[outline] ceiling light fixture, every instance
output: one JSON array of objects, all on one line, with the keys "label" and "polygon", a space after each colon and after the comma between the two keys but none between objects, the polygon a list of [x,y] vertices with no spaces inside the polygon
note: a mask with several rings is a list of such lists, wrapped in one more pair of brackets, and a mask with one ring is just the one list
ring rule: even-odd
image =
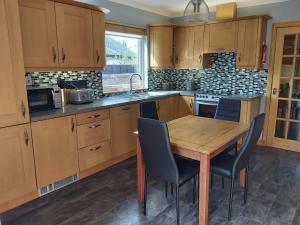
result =
[{"label": "ceiling light fixture", "polygon": [[206,0],[190,0],[185,9],[184,14],[184,22],[187,23],[207,23],[209,20],[209,9],[207,3],[204,1]]}]

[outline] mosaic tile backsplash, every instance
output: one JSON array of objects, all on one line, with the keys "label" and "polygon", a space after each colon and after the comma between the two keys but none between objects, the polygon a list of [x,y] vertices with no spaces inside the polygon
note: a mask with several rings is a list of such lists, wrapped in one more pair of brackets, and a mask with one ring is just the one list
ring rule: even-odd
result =
[{"label": "mosaic tile backsplash", "polygon": [[77,72],[71,71],[67,72],[36,72],[26,73],[25,77],[26,76],[30,76],[32,78],[33,82],[34,85],[45,86],[53,85],[57,84],[57,82],[58,78],[63,79],[70,81],[79,80],[87,80],[88,82],[88,87],[94,90],[94,95],[96,99],[102,96],[103,89],[102,86],[102,75],[101,71],[79,71]]},{"label": "mosaic tile backsplash", "polygon": [[210,69],[196,70],[149,70],[148,79],[149,90],[162,90],[162,83],[167,82],[173,83],[174,89],[177,90],[186,90],[186,81],[193,81],[194,85],[194,89],[201,91],[203,93],[220,95],[241,94],[265,94],[267,82],[267,73],[264,69],[258,71],[242,69],[236,69],[236,53],[222,53],[218,54],[213,54],[211,60],[212,63]]}]

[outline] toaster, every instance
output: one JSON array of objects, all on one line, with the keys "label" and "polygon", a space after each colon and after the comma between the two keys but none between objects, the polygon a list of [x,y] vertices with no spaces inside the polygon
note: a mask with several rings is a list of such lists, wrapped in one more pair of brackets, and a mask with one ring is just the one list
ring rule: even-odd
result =
[{"label": "toaster", "polygon": [[92,89],[71,89],[69,90],[68,91],[68,95],[69,103],[74,104],[80,104],[89,103],[93,102],[93,99],[94,93]]}]

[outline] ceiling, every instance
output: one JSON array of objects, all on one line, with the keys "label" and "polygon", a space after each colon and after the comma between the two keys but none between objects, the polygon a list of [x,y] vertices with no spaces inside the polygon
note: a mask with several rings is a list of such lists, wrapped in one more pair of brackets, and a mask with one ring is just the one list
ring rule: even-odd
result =
[{"label": "ceiling", "polygon": [[[109,1],[129,6],[136,8],[170,17],[178,17],[183,15],[183,12],[189,0],[169,0],[167,1],[161,0],[111,0]],[[287,0],[206,0],[207,3],[211,10],[214,11],[217,4],[220,4],[233,1],[237,2],[239,8],[240,7],[244,7],[260,5],[269,4],[280,2],[289,1]]]}]

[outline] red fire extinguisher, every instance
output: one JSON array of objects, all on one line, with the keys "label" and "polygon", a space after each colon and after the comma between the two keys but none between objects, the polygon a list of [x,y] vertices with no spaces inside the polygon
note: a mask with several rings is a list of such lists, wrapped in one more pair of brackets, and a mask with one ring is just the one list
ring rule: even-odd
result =
[{"label": "red fire extinguisher", "polygon": [[262,64],[265,64],[267,59],[267,46],[264,42],[262,48]]}]

